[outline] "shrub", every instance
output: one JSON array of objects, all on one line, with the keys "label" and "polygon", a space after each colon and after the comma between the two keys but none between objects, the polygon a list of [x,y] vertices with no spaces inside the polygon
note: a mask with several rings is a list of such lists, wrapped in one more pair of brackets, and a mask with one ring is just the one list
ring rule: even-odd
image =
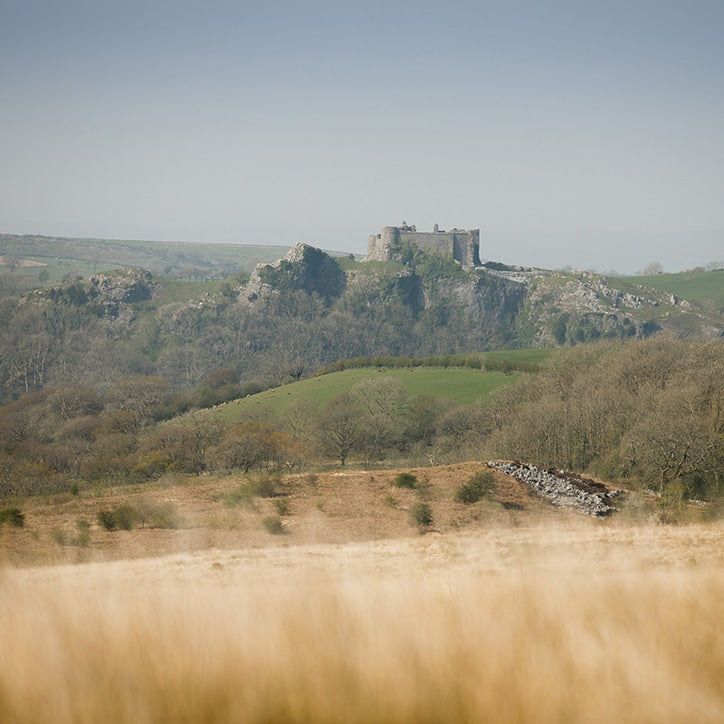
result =
[{"label": "shrub", "polygon": [[406,472],[401,472],[397,474],[394,480],[395,487],[402,488],[406,488],[412,489],[416,488],[417,478],[414,474]]},{"label": "shrub", "polygon": [[277,481],[275,477],[271,475],[261,475],[250,481],[249,486],[252,494],[261,497],[271,498],[277,495],[276,483]]},{"label": "shrub", "polygon": [[120,529],[130,531],[139,520],[139,515],[137,510],[132,506],[128,504],[122,504],[111,510],[98,511],[98,523],[106,530],[111,531]]},{"label": "shrub", "polygon": [[276,510],[279,515],[290,515],[290,508],[289,501],[285,498],[277,498],[273,503]]},{"label": "shrub", "polygon": [[466,504],[472,504],[478,501],[492,490],[494,483],[494,477],[491,471],[479,471],[471,477],[468,482],[458,487],[455,494],[455,501]]},{"label": "shrub", "polygon": [[124,503],[116,508],[113,513],[117,528],[129,531],[132,530],[138,519],[138,515],[133,506]]},{"label": "shrub", "polygon": [[389,495],[384,498],[384,503],[387,507],[394,508],[399,507],[399,501],[393,495]]},{"label": "shrub", "polygon": [[410,509],[410,516],[414,523],[420,528],[424,528],[430,526],[433,521],[433,517],[432,510],[429,504],[422,502],[416,502]]},{"label": "shrub", "polygon": [[7,523],[14,527],[23,527],[25,522],[25,517],[19,508],[11,507],[13,508],[7,508],[0,511],[0,525]]},{"label": "shrub", "polygon": [[99,524],[107,531],[112,531],[116,529],[116,525],[114,517],[113,512],[108,510],[100,510],[97,516]]},{"label": "shrub", "polygon": [[283,534],[284,530],[281,518],[277,515],[271,515],[266,517],[261,521],[265,529],[271,534],[277,535],[278,534]]},{"label": "shrub", "polygon": [[227,492],[224,496],[224,504],[228,507],[233,507],[242,505],[247,506],[251,506],[253,496],[252,491],[247,483],[243,483],[236,488]]},{"label": "shrub", "polygon": [[89,521],[85,519],[80,519],[76,521],[76,528],[78,532],[77,536],[73,539],[73,543],[79,547],[88,547],[90,543],[90,529],[91,525]]},{"label": "shrub", "polygon": [[56,526],[51,529],[50,534],[53,541],[57,544],[63,546],[65,545],[67,540],[65,531],[61,528]]},{"label": "shrub", "polygon": [[184,521],[183,517],[178,511],[173,502],[166,502],[153,509],[150,518],[152,527],[168,529],[178,529],[183,525]]},{"label": "shrub", "polygon": [[657,520],[660,524],[667,525],[676,525],[683,522],[685,511],[685,486],[680,482],[676,482],[666,487],[658,501]]}]

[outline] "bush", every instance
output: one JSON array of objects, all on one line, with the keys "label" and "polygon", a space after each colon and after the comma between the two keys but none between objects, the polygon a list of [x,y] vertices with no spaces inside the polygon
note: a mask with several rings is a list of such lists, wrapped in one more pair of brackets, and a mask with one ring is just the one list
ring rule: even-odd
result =
[{"label": "bush", "polygon": [[157,528],[172,529],[178,529],[183,525],[184,521],[183,517],[178,511],[175,505],[171,502],[166,502],[156,507],[152,510],[150,518],[152,526]]},{"label": "bush", "polygon": [[117,528],[129,531],[132,530],[138,519],[137,511],[132,506],[124,503],[116,508],[113,513]]},{"label": "bush", "polygon": [[680,481],[669,485],[665,488],[658,501],[657,520],[660,524],[667,525],[676,525],[681,524],[684,520],[686,510],[685,501],[685,487]]},{"label": "bush", "polygon": [[224,502],[227,507],[232,507],[240,505],[252,506],[253,501],[253,497],[273,498],[279,495],[277,488],[277,483],[278,479],[272,475],[261,475],[247,482],[228,492],[224,496]]},{"label": "bush", "polygon": [[417,478],[414,474],[405,472],[401,472],[394,478],[394,483],[395,487],[401,488],[405,488],[414,489],[416,486]]},{"label": "bush", "polygon": [[430,526],[433,521],[433,517],[432,510],[429,504],[422,502],[417,502],[410,509],[410,516],[413,521],[418,527],[423,528]]},{"label": "bush", "polygon": [[113,512],[108,510],[103,510],[98,513],[97,517],[98,521],[102,528],[108,531],[112,531],[116,529],[116,525],[114,517]]},{"label": "bush", "polygon": [[232,507],[244,505],[245,506],[251,506],[252,504],[253,493],[248,483],[244,483],[226,493],[223,499],[226,506],[231,508]]},{"label": "bush", "polygon": [[108,510],[99,511],[98,516],[98,523],[106,530],[111,531],[120,529],[130,531],[139,520],[139,515],[137,510],[132,506],[128,504],[123,504],[110,511]]},{"label": "bush", "polygon": [[89,546],[90,542],[90,531],[91,525],[89,521],[85,519],[80,519],[76,521],[76,528],[79,534],[73,539],[73,543],[79,547],[85,548]]},{"label": "bush", "polygon": [[494,485],[494,477],[491,471],[479,471],[471,477],[468,482],[458,487],[455,494],[455,501],[466,504],[473,504],[489,493],[492,489]]},{"label": "bush", "polygon": [[261,521],[265,529],[271,534],[277,535],[278,534],[283,534],[284,530],[281,518],[277,515],[271,515],[266,517]]},{"label": "bush", "polygon": [[273,501],[275,509],[279,515],[290,515],[290,508],[289,501],[285,498],[279,498]]},{"label": "bush", "polygon": [[14,527],[23,527],[25,522],[25,517],[19,508],[12,507],[14,508],[7,508],[0,511],[0,525],[7,523]]},{"label": "bush", "polygon": [[391,495],[389,495],[384,498],[384,503],[387,507],[394,508],[399,507],[400,503],[398,499]]},{"label": "bush", "polygon": [[277,479],[271,475],[261,475],[250,481],[249,486],[251,493],[259,497],[271,498],[277,496],[277,491],[276,487]]}]

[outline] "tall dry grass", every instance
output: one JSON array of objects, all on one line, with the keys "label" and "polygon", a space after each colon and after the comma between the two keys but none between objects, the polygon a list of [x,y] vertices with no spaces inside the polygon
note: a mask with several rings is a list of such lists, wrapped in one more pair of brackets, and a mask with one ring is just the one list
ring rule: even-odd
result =
[{"label": "tall dry grass", "polygon": [[312,547],[211,554],[154,561],[1,572],[0,584],[0,720],[4,722],[482,722],[721,722],[724,715],[724,669],[722,533],[651,530],[620,534],[532,531],[338,547]]}]

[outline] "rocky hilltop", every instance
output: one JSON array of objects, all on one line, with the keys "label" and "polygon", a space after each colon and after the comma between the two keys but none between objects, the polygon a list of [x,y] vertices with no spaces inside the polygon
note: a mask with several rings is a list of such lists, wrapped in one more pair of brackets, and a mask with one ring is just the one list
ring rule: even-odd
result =
[{"label": "rocky hilltop", "polygon": [[396,260],[360,262],[348,257],[335,257],[300,243],[276,262],[257,265],[246,284],[233,277],[189,298],[192,286],[156,278],[140,268],[117,270],[3,299],[0,307],[0,395],[4,400],[39,386],[80,378],[102,388],[131,373],[163,376],[175,389],[194,388],[216,370],[233,368],[242,379],[281,382],[298,377],[342,359],[383,355],[421,357],[508,348],[547,347],[607,339],[644,338],[665,330],[680,337],[723,337],[722,314],[666,293],[586,272],[559,272],[490,264],[471,269],[432,251],[402,246]]},{"label": "rocky hilltop", "polygon": [[686,337],[719,337],[724,335],[721,315],[713,315],[674,295],[588,272],[561,272],[522,267],[499,269],[500,265],[482,266],[472,269],[421,262],[422,257],[435,257],[434,252],[416,251],[413,258],[391,266],[394,272],[369,271],[366,264],[358,264],[341,275],[336,261],[321,251],[298,243],[284,258],[272,264],[259,265],[240,294],[247,298],[268,297],[271,293],[294,290],[320,294],[328,300],[341,298],[346,291],[350,295],[362,294],[369,298],[380,295],[396,294],[412,316],[436,312],[442,328],[453,318],[463,317],[477,332],[476,336],[482,346],[493,347],[503,345],[545,347],[606,339],[643,338],[664,330]]}]

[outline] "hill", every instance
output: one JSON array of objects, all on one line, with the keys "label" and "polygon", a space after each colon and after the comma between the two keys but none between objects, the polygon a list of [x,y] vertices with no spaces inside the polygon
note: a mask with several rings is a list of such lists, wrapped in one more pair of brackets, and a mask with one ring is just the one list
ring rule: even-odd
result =
[{"label": "hill", "polygon": [[724,270],[710,271],[696,271],[692,270],[678,273],[671,273],[633,277],[626,277],[625,281],[629,284],[637,285],[641,289],[654,289],[674,295],[678,298],[694,304],[706,311],[724,313]]},{"label": "hill", "polygon": [[335,258],[301,243],[275,263],[258,265],[247,280],[238,276],[215,282],[181,282],[155,276],[140,268],[100,273],[20,295],[5,296],[0,305],[0,346],[7,352],[0,370],[0,401],[47,384],[81,380],[102,390],[126,375],[141,374],[163,377],[174,390],[189,390],[223,370],[232,369],[240,380],[269,386],[304,377],[340,359],[382,355],[420,357],[513,348],[551,347],[607,339],[644,338],[665,330],[684,337],[721,337],[724,332],[724,315],[665,292],[591,274],[503,268],[501,264],[465,270],[448,258],[410,249],[398,261],[361,263],[349,258]]},{"label": "hill", "polygon": [[[303,402],[311,404],[319,410],[332,399],[350,391],[361,382],[385,377],[399,381],[403,384],[406,395],[411,398],[421,395],[428,395],[440,401],[460,405],[468,405],[487,399],[490,393],[519,379],[521,373],[488,372],[462,367],[410,367],[401,368],[361,367],[312,377],[229,402],[214,410],[226,422],[232,422],[268,414],[281,418],[289,406]],[[506,358],[517,358],[513,350]]]},{"label": "hill", "polygon": [[[347,471],[295,474],[272,478],[262,475],[183,479],[170,475],[149,484],[6,501],[24,514],[24,527],[1,526],[3,560],[14,565],[110,560],[160,556],[174,553],[259,546],[342,543],[410,537],[427,532],[449,533],[474,532],[513,526],[584,524],[585,515],[553,507],[527,485],[496,471],[489,471],[493,487],[476,502],[463,503],[455,497],[459,488],[487,468],[478,462],[403,470],[413,482],[397,483],[401,470]],[[415,511],[423,503],[430,507],[430,521],[424,522]],[[107,521],[116,515],[114,528]]]},{"label": "hill", "polygon": [[38,274],[42,283],[58,283],[65,277],[85,276],[120,268],[143,268],[156,275],[171,276],[194,280],[227,278],[243,272],[250,273],[258,263],[273,261],[286,252],[289,247],[277,246],[217,244],[129,240],[56,237],[25,235],[0,234],[0,255],[4,260],[0,267],[9,267],[12,259],[15,273],[27,277],[27,283],[38,285]]}]

